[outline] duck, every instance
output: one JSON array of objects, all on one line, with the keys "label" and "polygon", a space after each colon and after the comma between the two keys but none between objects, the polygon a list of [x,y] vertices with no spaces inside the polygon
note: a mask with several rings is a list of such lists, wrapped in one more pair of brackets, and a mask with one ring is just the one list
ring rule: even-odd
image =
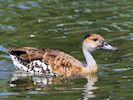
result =
[{"label": "duck", "polygon": [[58,50],[51,49],[45,48],[24,47],[16,48],[9,48],[8,51],[11,58],[15,67],[20,70],[26,72],[36,75],[57,76],[67,76],[65,77],[80,75],[93,74],[98,73],[99,68],[93,56],[92,57],[92,52],[98,49],[113,50],[113,51],[117,50],[117,47],[114,47],[112,46],[108,43],[105,40],[101,35],[94,33],[90,33],[83,39],[82,46],[82,51],[86,61],[86,66],[80,61],[74,57],[62,51]]}]

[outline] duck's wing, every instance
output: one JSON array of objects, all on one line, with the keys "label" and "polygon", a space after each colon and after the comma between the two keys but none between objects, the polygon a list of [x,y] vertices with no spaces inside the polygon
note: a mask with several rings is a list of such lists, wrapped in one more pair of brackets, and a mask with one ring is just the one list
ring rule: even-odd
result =
[{"label": "duck's wing", "polygon": [[58,74],[63,75],[70,76],[75,75],[80,73],[83,66],[81,62],[70,55],[66,53],[56,50],[45,50],[45,53],[43,57],[43,61],[52,67],[53,71]]},{"label": "duck's wing", "polygon": [[81,71],[83,66],[81,62],[70,55],[66,53],[56,50],[46,49],[40,49],[29,47],[22,47],[24,48],[10,49],[8,50],[10,54],[14,55],[20,58],[21,59],[28,61],[32,61],[39,60],[43,61],[44,63],[51,67],[53,72],[59,75],[67,76],[71,76],[77,74],[79,74]]},{"label": "duck's wing", "polygon": [[9,53],[18,57],[24,60],[29,60],[29,61],[42,59],[45,52],[45,49],[40,49],[29,47],[23,47],[21,48],[10,48],[8,49]]},{"label": "duck's wing", "polygon": [[50,66],[46,64],[43,60],[43,56],[46,52],[45,53],[46,49],[40,49],[29,47],[24,47],[22,48],[16,48],[16,49],[14,48],[8,49],[9,53],[10,56],[13,62],[13,63],[16,67],[17,68],[26,72],[29,72],[34,75],[47,75],[54,76],[56,75],[53,71]]}]

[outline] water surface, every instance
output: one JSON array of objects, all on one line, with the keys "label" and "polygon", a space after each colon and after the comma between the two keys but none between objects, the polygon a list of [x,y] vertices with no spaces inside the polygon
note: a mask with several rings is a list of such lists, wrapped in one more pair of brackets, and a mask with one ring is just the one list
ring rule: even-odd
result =
[{"label": "water surface", "polygon": [[[47,100],[94,100],[133,100],[133,86],[132,88],[133,80],[133,27],[133,0],[0,0],[0,64],[0,99],[5,100],[12,99],[16,100],[20,99],[24,100],[38,100],[44,98]],[[72,78],[66,79],[58,77],[44,77],[25,75],[27,74],[15,71],[12,63],[10,58],[6,52],[5,48],[26,46],[30,46],[42,48],[49,48],[61,50],[66,52],[72,55],[78,59],[83,62],[85,61],[81,51],[81,47],[82,41],[85,35],[90,32],[95,32],[100,34],[105,37],[108,42],[115,46],[119,48],[119,51],[115,52],[101,50],[97,51],[93,54],[97,62],[100,67],[100,71],[98,75],[94,75],[86,76],[86,78],[78,77],[80,78]]]}]

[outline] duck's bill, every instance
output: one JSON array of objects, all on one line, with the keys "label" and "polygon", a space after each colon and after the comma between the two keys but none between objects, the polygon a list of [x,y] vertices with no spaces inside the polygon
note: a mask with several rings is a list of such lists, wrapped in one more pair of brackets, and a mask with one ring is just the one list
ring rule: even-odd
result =
[{"label": "duck's bill", "polygon": [[102,46],[100,46],[100,49],[111,50],[116,51],[114,50],[118,50],[118,48],[116,47],[111,46],[111,45],[106,42],[103,42]]}]

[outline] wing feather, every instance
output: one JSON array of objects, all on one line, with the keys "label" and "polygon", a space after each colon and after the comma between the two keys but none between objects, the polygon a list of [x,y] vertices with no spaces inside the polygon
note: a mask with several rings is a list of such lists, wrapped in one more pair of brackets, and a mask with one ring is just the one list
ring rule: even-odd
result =
[{"label": "wing feather", "polygon": [[40,49],[29,47],[22,47],[24,48],[10,49],[9,48],[9,53],[11,53],[17,56],[22,59],[30,61],[35,60],[41,59],[42,60],[47,64],[50,65],[53,71],[54,72],[59,75],[71,76],[77,74],[79,74],[81,71],[83,66],[81,62],[70,55],[66,53],[56,50],[46,49]]},{"label": "wing feather", "polygon": [[43,61],[49,64],[49,66],[50,64],[54,72],[59,74],[62,75],[71,76],[77,74],[79,74],[81,71],[83,66],[82,63],[70,55],[66,53],[59,51],[55,50],[57,51],[51,50],[47,50],[43,57]]},{"label": "wing feather", "polygon": [[18,57],[25,60],[33,60],[42,59],[45,52],[45,49],[40,49],[29,47],[22,47],[24,48],[19,48],[15,49],[17,48],[8,49],[9,53],[10,53],[17,56]]}]

